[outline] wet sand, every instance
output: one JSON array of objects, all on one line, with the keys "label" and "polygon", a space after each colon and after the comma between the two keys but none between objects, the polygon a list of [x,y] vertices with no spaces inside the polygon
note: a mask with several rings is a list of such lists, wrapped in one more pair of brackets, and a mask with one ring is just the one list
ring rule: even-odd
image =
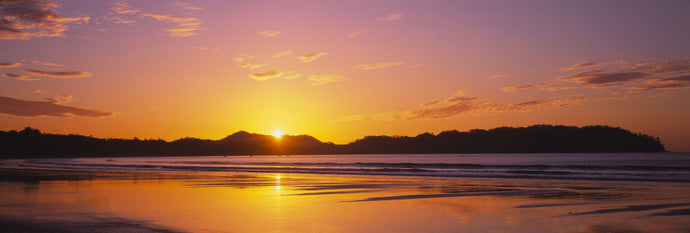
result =
[{"label": "wet sand", "polygon": [[567,181],[532,182],[528,180],[394,177],[328,176],[312,176],[280,174],[235,173],[229,174],[96,171],[56,169],[42,169],[0,168],[0,232],[690,232],[690,185],[683,183],[599,182],[595,183]]}]

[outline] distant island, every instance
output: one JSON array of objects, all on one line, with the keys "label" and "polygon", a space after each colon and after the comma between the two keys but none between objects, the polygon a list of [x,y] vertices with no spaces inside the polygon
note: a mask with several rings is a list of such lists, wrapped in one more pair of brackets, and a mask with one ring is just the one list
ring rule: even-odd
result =
[{"label": "distant island", "polygon": [[311,136],[305,135],[294,136],[286,135],[279,138],[269,135],[256,134],[240,131],[219,140],[184,138],[168,142],[160,139],[103,139],[79,135],[42,134],[39,130],[28,127],[20,131],[0,131],[0,158],[82,157],[131,156],[225,155],[275,155],[298,154],[424,154],[447,153],[616,153],[639,152],[666,152],[665,148],[658,138],[616,127],[604,126],[587,126],[583,127],[552,125],[535,125],[527,127],[501,127],[488,130],[476,129],[464,132],[454,130],[442,132],[436,135],[429,133],[420,134],[414,137],[402,136],[368,136],[344,145],[322,142]]}]

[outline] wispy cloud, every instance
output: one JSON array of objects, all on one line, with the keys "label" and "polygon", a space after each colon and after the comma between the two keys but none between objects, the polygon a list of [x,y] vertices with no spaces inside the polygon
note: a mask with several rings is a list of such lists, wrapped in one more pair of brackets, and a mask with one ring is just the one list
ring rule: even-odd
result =
[{"label": "wispy cloud", "polygon": [[459,117],[468,114],[496,114],[508,112],[518,112],[533,111],[571,106],[588,100],[581,97],[567,97],[549,98],[518,102],[504,104],[476,96],[468,96],[466,91],[461,90],[444,101],[434,101],[420,105],[417,109],[403,111],[383,113],[363,114],[348,116],[341,119],[342,121],[363,120],[408,120],[431,119],[445,119]]},{"label": "wispy cloud", "polygon": [[196,46],[191,48],[193,49],[192,50],[199,53],[203,54],[209,52],[216,52],[220,51],[220,49],[212,48],[208,47]]},{"label": "wispy cloud", "polygon": [[263,31],[256,33],[257,35],[268,38],[274,37],[279,35],[282,33],[279,31]]},{"label": "wispy cloud", "polygon": [[313,53],[305,55],[299,57],[297,58],[301,60],[304,62],[310,62],[315,60],[318,59],[323,56],[328,55],[328,53],[322,52],[318,53]]},{"label": "wispy cloud", "polygon": [[[147,17],[152,18],[158,21],[174,24],[176,26],[164,29],[168,37],[186,37],[196,35],[198,31],[203,29],[201,26],[203,22],[199,19],[194,17],[174,14],[144,12],[142,9],[132,7],[127,1],[119,1],[112,4],[111,10],[117,14],[124,15],[132,14],[141,17]],[[195,7],[183,2],[177,2],[170,4],[181,9],[190,10],[200,10],[200,8]],[[127,19],[119,17],[120,18],[111,18],[106,20],[116,23],[133,23],[134,19]]]},{"label": "wispy cloud", "polygon": [[181,16],[173,14],[146,13],[145,13],[143,13],[140,15],[153,18],[159,21],[167,22],[175,24],[175,26],[171,28],[164,29],[168,34],[169,37],[185,37],[192,36],[198,34],[195,32],[202,29],[201,25],[202,21],[197,18],[186,16]]},{"label": "wispy cloud", "polygon": [[44,100],[51,103],[58,104],[62,104],[72,102],[73,98],[72,96],[68,95],[59,95],[61,96],[45,98]]},{"label": "wispy cloud", "polygon": [[191,5],[191,4],[184,2],[179,1],[169,4],[172,6],[177,7],[181,9],[190,10],[203,10],[203,8]]},{"label": "wispy cloud", "polygon": [[239,67],[247,69],[252,70],[265,66],[267,64],[256,64],[250,61],[255,57],[248,54],[237,54],[240,56],[233,58],[233,60],[237,66],[238,65]]},{"label": "wispy cloud", "polygon": [[40,61],[32,59],[29,59],[29,61],[35,64],[39,64],[41,65],[48,66],[61,67],[65,65],[50,62]]},{"label": "wispy cloud", "polygon": [[28,117],[42,117],[46,116],[63,117],[71,117],[75,116],[88,117],[109,117],[114,115],[115,113],[76,107],[66,106],[50,101],[30,101],[0,96],[0,114]]},{"label": "wispy cloud", "polygon": [[133,8],[127,1],[119,1],[111,3],[112,7],[110,9],[114,12],[118,14],[137,14],[142,12],[142,10],[137,8]]},{"label": "wispy cloud", "polygon": [[24,64],[16,62],[14,63],[0,63],[0,68],[10,68],[19,67],[23,65]]},{"label": "wispy cloud", "polygon": [[32,69],[23,69],[23,71],[29,74],[36,76],[47,77],[63,79],[81,78],[85,78],[90,77],[93,75],[91,73],[84,71],[47,71]]},{"label": "wispy cloud", "polygon": [[51,2],[39,0],[27,0],[23,1],[15,0],[5,0],[0,2],[0,39],[5,39],[9,40],[16,39],[26,40],[44,37],[65,37],[64,33],[68,28],[67,24],[78,24],[88,22],[90,18],[87,16],[65,17],[60,16],[55,10],[59,5]]},{"label": "wispy cloud", "polygon": [[31,92],[36,93],[42,93],[43,91],[39,89],[32,89]]},{"label": "wispy cloud", "polygon": [[354,38],[359,36],[367,32],[365,31],[367,30],[361,29],[360,30],[354,31],[346,35],[347,38]]},{"label": "wispy cloud", "polygon": [[336,82],[345,80],[343,75],[331,74],[326,74],[324,75],[312,75],[309,79],[309,81],[311,81],[310,85],[320,85]]},{"label": "wispy cloud", "polygon": [[368,64],[363,64],[354,66],[352,67],[356,69],[367,70],[374,70],[381,69],[404,64],[405,63],[399,62],[378,62],[380,63]]},{"label": "wispy cloud", "polygon": [[251,74],[250,77],[251,78],[258,80],[263,81],[273,78],[276,78],[281,76],[285,73],[280,71],[275,70],[271,70],[273,71],[270,71],[258,73]]},{"label": "wispy cloud", "polygon": [[282,51],[284,52],[279,52],[271,56],[274,58],[277,58],[289,55],[293,53],[292,51]]},{"label": "wispy cloud", "polygon": [[400,13],[396,13],[392,14],[389,14],[388,16],[377,19],[380,21],[396,21],[402,19],[404,15]]},{"label": "wispy cloud", "polygon": [[298,78],[304,75],[302,75],[302,74],[294,72],[295,71],[291,71],[284,74],[286,75],[282,77],[285,79],[293,79]]},{"label": "wispy cloud", "polygon": [[584,62],[582,63],[574,64],[574,65],[564,68],[560,69],[563,71],[570,71],[584,69],[590,68],[597,67],[601,66],[602,64],[591,62]]},{"label": "wispy cloud", "polygon": [[533,83],[520,86],[512,87],[504,87],[500,89],[505,92],[510,92],[525,89],[534,87],[538,87],[543,86],[547,84],[546,82],[542,82],[538,83]]},{"label": "wispy cloud", "polygon": [[493,75],[492,75],[488,77],[486,78],[490,80],[505,78],[509,76],[502,74],[495,74]]},{"label": "wispy cloud", "polygon": [[25,75],[20,75],[12,73],[3,73],[5,74],[1,74],[0,76],[7,78],[10,78],[18,80],[26,81],[30,81],[41,80],[38,78],[32,78]]},{"label": "wispy cloud", "polygon": [[408,66],[408,68],[416,68],[424,66],[424,64],[415,64]]}]

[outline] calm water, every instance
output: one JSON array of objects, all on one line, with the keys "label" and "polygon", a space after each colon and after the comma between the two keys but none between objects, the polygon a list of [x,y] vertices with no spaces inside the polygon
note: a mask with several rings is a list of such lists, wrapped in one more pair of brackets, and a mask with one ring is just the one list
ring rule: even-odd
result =
[{"label": "calm water", "polygon": [[0,162],[1,166],[87,169],[94,170],[117,170],[195,172],[228,172],[287,173],[336,175],[366,175],[448,177],[483,178],[515,178],[549,180],[600,180],[625,181],[686,182],[690,182],[690,153],[633,153],[629,154],[426,154],[404,155],[303,155],[281,156],[235,156],[159,157],[103,158],[6,160]]},{"label": "calm water", "polygon": [[346,155],[162,157],[0,160],[0,232],[530,232],[596,232],[690,232],[690,154],[676,153],[653,154],[577,154],[389,155]]}]

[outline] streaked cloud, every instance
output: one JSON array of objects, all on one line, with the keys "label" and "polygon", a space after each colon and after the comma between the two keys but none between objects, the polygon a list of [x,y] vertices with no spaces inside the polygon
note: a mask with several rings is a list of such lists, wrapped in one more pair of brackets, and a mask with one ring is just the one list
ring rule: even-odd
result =
[{"label": "streaked cloud", "polygon": [[81,78],[85,78],[90,77],[93,75],[91,73],[84,71],[47,71],[32,69],[23,69],[23,71],[29,74],[36,76],[47,77],[63,79]]},{"label": "streaked cloud", "polygon": [[0,63],[0,68],[10,68],[19,67],[23,65],[24,64],[16,62],[14,63]]},{"label": "streaked cloud", "polygon": [[291,71],[284,74],[286,75],[282,77],[285,79],[293,79],[298,78],[304,75],[302,75],[302,74],[294,72],[295,71]]},{"label": "streaked cloud", "polygon": [[510,92],[525,89],[534,87],[538,87],[543,86],[547,84],[546,82],[542,82],[538,83],[533,83],[520,86],[512,87],[504,87],[500,89],[505,92]]},{"label": "streaked cloud", "polygon": [[39,89],[32,89],[31,92],[36,93],[42,93],[43,91]]},{"label": "streaked cloud", "polygon": [[363,64],[354,66],[352,67],[356,69],[367,70],[374,70],[381,69],[404,64],[405,63],[399,62],[378,62],[380,63],[368,64]]},{"label": "streaked cloud", "polygon": [[274,58],[277,58],[289,55],[293,53],[292,51],[282,51],[284,52],[279,52],[271,56]]},{"label": "streaked cloud", "polygon": [[602,64],[590,62],[585,62],[581,63],[575,64],[574,65],[564,68],[563,68],[559,70],[566,71],[570,71],[584,69],[590,68],[597,67],[601,66]]},{"label": "streaked cloud", "polygon": [[548,98],[510,103],[504,104],[476,96],[460,96],[456,93],[442,102],[438,101],[434,101],[420,105],[420,107],[412,110],[383,113],[361,114],[343,117],[340,121],[367,120],[409,120],[432,119],[446,119],[458,117],[469,114],[489,115],[510,112],[523,112],[566,107],[575,105],[589,100],[582,97],[562,97]]},{"label": "streaked cloud", "polygon": [[558,87],[549,87],[539,88],[541,89],[539,90],[552,92],[564,90],[574,89],[577,87],[571,86],[560,86]]},{"label": "streaked cloud", "polygon": [[159,21],[167,22],[175,24],[175,26],[171,28],[163,29],[167,32],[169,37],[186,37],[196,35],[196,31],[198,31],[202,29],[201,25],[202,21],[197,18],[187,16],[183,16],[172,14],[147,13],[143,13],[140,15],[153,18]]},{"label": "streaked cloud", "polygon": [[360,30],[354,31],[346,35],[347,38],[354,38],[359,36],[367,32],[365,31],[367,30],[361,29]]},{"label": "streaked cloud", "polygon": [[304,62],[310,62],[315,60],[318,59],[323,56],[328,55],[328,53],[322,52],[318,53],[313,53],[305,55],[299,57],[297,58],[301,60]]},{"label": "streaked cloud", "polygon": [[18,80],[27,81],[31,81],[40,80],[39,78],[35,78],[29,77],[25,75],[20,75],[12,73],[4,73],[0,75],[1,76],[6,78],[10,78]]},{"label": "streaked cloud", "polygon": [[284,72],[274,70],[270,71],[252,74],[248,77],[258,80],[263,81],[265,81],[272,78],[276,78],[281,76],[285,73]]},{"label": "streaked cloud", "polygon": [[111,3],[112,7],[110,9],[114,12],[118,14],[137,14],[142,12],[142,10],[137,8],[133,8],[127,1],[119,1]]},{"label": "streaked cloud", "polygon": [[195,46],[196,47],[192,47],[192,50],[198,53],[205,54],[203,53],[212,52],[217,52],[221,50],[219,49],[207,47]]},{"label": "streaked cloud", "polygon": [[[145,17],[152,18],[158,21],[175,24],[173,25],[175,26],[162,30],[166,32],[168,37],[186,37],[196,35],[198,31],[204,29],[200,26],[204,23],[200,19],[186,15],[182,15],[162,13],[156,13],[146,12],[142,9],[133,7],[126,1],[119,1],[111,4],[112,6],[110,9],[117,14],[122,15],[134,15],[140,17]],[[175,2],[170,5],[187,10],[199,10],[200,8],[192,6],[183,2]],[[127,19],[120,17],[116,18],[110,18],[105,20],[115,23],[134,23],[134,19]]]},{"label": "streaked cloud", "polygon": [[495,74],[493,75],[492,75],[488,77],[486,78],[490,80],[505,78],[509,76],[502,74]]},{"label": "streaked cloud", "polygon": [[178,1],[170,4],[170,5],[181,9],[190,10],[203,10],[203,8],[191,5],[191,4],[185,2],[179,1]]},{"label": "streaked cloud", "polygon": [[404,15],[399,13],[394,13],[396,14],[389,14],[388,16],[377,19],[380,21],[396,21],[402,19]]},{"label": "streaked cloud", "polygon": [[274,37],[279,35],[282,33],[279,31],[263,31],[256,33],[257,35],[268,38]]},{"label": "streaked cloud", "polygon": [[238,54],[238,57],[236,57],[232,59],[235,63],[237,65],[242,68],[252,70],[260,68],[266,65],[267,64],[257,64],[250,61],[255,57],[248,54]]},{"label": "streaked cloud", "polygon": [[0,96],[0,114],[28,117],[43,117],[47,116],[62,117],[72,117],[76,116],[85,117],[107,117],[115,115],[114,113],[97,110],[75,107],[61,105],[61,104],[49,101],[30,101]]},{"label": "streaked cloud", "polygon": [[48,66],[61,67],[65,65],[50,62],[40,61],[32,59],[29,59],[29,61],[35,64],[39,64],[41,65]]},{"label": "streaked cloud", "polygon": [[327,74],[323,75],[312,75],[309,79],[309,81],[311,81],[310,85],[321,85],[345,80],[343,75],[331,74]]},{"label": "streaked cloud", "polygon": [[39,0],[27,0],[23,1],[15,0],[5,0],[0,2],[0,39],[12,40],[15,39],[26,40],[44,37],[65,37],[64,32],[69,29],[68,24],[77,24],[89,22],[90,17],[86,16],[64,17],[59,15],[55,10],[61,6],[51,2]]},{"label": "streaked cloud", "polygon": [[408,68],[416,68],[424,66],[424,64],[415,64],[408,66]]},{"label": "streaked cloud", "polygon": [[68,95],[59,95],[61,96],[45,98],[44,100],[48,102],[56,104],[60,104],[72,102],[73,98],[72,96]]}]

